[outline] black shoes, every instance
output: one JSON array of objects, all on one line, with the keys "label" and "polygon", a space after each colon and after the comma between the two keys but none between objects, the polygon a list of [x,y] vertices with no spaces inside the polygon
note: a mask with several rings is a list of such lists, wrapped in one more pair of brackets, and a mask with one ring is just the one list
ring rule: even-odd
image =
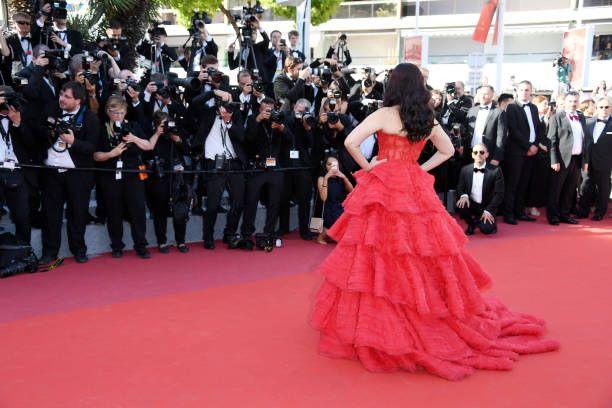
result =
[{"label": "black shoes", "polygon": [[559,221],[563,223],[574,225],[579,223],[577,220],[569,216],[562,216],[564,217],[559,217]]},{"label": "black shoes", "polygon": [[552,217],[548,219],[549,224],[552,225],[556,226],[559,225],[560,221],[557,217]]},{"label": "black shoes", "polygon": [[158,249],[160,253],[164,254],[168,254],[170,251],[170,246],[168,244],[164,244],[159,246],[158,245]]},{"label": "black shoes", "polygon": [[518,223],[514,217],[512,216],[505,216],[504,218],[504,222],[507,224],[514,225],[518,225]]},{"label": "black shoes", "polygon": [[314,239],[315,238],[315,234],[310,231],[307,231],[300,234],[301,239],[308,241],[310,241]]},{"label": "black shoes", "polygon": [[472,225],[468,225],[467,230],[466,228],[465,234],[468,236],[474,235],[474,226]]},{"label": "black shoes", "polygon": [[180,253],[185,253],[189,252],[189,248],[186,244],[182,243],[181,244],[177,244],[177,248]]},{"label": "black shoes", "polygon": [[146,248],[136,248],[135,251],[138,257],[142,258],[143,259],[147,259],[151,258],[151,255],[148,249]]},{"label": "black shoes", "polygon": [[39,265],[48,265],[53,263],[57,258],[56,256],[46,255],[45,255],[41,257],[38,262]]},{"label": "black shoes", "polygon": [[112,258],[121,258],[123,255],[123,251],[120,249],[116,249],[118,250],[112,250]]},{"label": "black shoes", "polygon": [[535,222],[536,220],[536,219],[525,214],[518,216],[518,220],[520,221]]},{"label": "black shoes", "polygon": [[84,263],[88,262],[88,258],[86,254],[76,254],[75,253],[74,258],[77,263]]},{"label": "black shoes", "polygon": [[215,249],[215,245],[214,240],[210,239],[205,239],[203,245],[205,249],[209,249],[210,250]]},{"label": "black shoes", "polygon": [[598,214],[594,215],[592,215],[594,216],[590,219],[594,221],[599,221],[603,220],[604,217],[601,215],[596,215]]}]

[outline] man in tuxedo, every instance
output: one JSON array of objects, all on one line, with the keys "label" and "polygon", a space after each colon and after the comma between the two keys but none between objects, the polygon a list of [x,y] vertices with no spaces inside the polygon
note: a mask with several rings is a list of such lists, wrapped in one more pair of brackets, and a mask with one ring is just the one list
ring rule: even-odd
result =
[{"label": "man in tuxedo", "polygon": [[150,41],[144,40],[136,49],[137,53],[143,56],[148,60],[151,61],[151,73],[160,73],[165,74],[169,72],[172,63],[178,60],[178,57],[175,50],[169,47],[165,42],[167,38],[167,33],[164,27],[158,27],[153,27],[150,31]]},{"label": "man in tuxedo", "polygon": [[103,39],[98,43],[101,48],[110,54],[113,59],[118,65],[121,70],[130,69],[129,60],[128,56],[130,49],[123,35],[123,27],[120,21],[116,20],[111,20],[107,29],[106,30],[106,39]]},{"label": "man in tuxedo", "polygon": [[285,61],[285,66],[282,73],[275,78],[274,83],[274,91],[276,100],[282,104],[281,110],[290,111],[297,100],[305,97],[305,82],[310,76],[310,68],[303,68],[303,61],[289,56]]},{"label": "man in tuxedo", "polygon": [[[67,9],[55,8],[53,11],[53,31],[49,33],[44,32],[43,28],[48,17],[43,13],[40,14],[33,29],[32,37],[41,43],[55,49],[65,49],[72,56],[83,52],[83,38],[80,32],[73,30],[67,29]],[[41,9],[46,13],[51,13],[51,4],[47,3]]]},{"label": "man in tuxedo", "polygon": [[299,32],[296,30],[292,30],[288,32],[289,44],[289,48],[288,55],[292,56],[292,57],[301,59],[306,64],[306,57],[303,52],[298,49],[299,45]]},{"label": "man in tuxedo", "polygon": [[535,221],[535,219],[525,214],[524,209],[528,188],[534,166],[539,143],[544,136],[538,132],[541,128],[537,107],[531,101],[533,87],[530,81],[523,81],[518,85],[517,97],[516,101],[507,105],[506,114],[508,132],[503,148],[504,156],[503,171],[505,178],[504,213],[504,221],[509,224],[516,225],[518,220],[523,221]]},{"label": "man in tuxedo", "polygon": [[218,53],[218,46],[211,35],[206,28],[205,24],[202,20],[201,26],[198,26],[198,32],[193,35],[197,36],[195,51],[191,46],[184,56],[179,57],[179,63],[188,73],[192,71],[197,71],[201,64],[202,60],[205,56],[210,55],[217,57]]},{"label": "man in tuxedo", "polygon": [[476,143],[472,149],[472,155],[475,163],[464,166],[461,170],[458,183],[457,193],[460,197],[456,204],[460,216],[467,224],[466,235],[473,235],[476,228],[486,235],[498,232],[495,217],[498,207],[503,203],[504,185],[504,178],[500,167],[487,164],[486,159],[490,156],[487,147],[482,143]]},{"label": "man in tuxedo", "polygon": [[[505,111],[496,107],[493,101],[494,97],[494,90],[492,86],[487,85],[480,88],[481,101],[480,105],[470,108],[467,115],[464,134],[464,153],[472,152],[472,148],[476,145],[482,143],[486,146],[491,157],[490,164],[495,166],[499,166],[503,159],[503,148],[507,132]],[[463,154],[467,163],[469,154]]]},{"label": "man in tuxedo", "polygon": [[547,209],[548,222],[552,225],[556,225],[560,222],[577,225],[578,221],[571,217],[570,213],[580,176],[580,171],[584,164],[586,169],[589,159],[589,142],[585,119],[582,113],[577,110],[580,95],[576,92],[570,92],[565,96],[564,109],[557,112],[549,121],[548,139],[551,145],[550,149],[551,167],[553,171]]},{"label": "man in tuxedo", "polygon": [[229,242],[236,233],[244,205],[245,183],[245,173],[230,173],[226,171],[243,170],[247,162],[244,146],[245,138],[245,130],[239,115],[234,111],[235,107],[228,102],[218,108],[214,106],[205,108],[198,132],[196,136],[204,147],[204,165],[205,169],[217,172],[206,174],[205,185],[207,199],[203,227],[204,249],[214,249],[214,229],[221,199],[224,190],[227,186],[230,193],[230,209],[227,215],[226,225],[224,231],[224,242]]},{"label": "man in tuxedo", "polygon": [[580,190],[579,207],[579,219],[588,217],[591,205],[595,202],[596,210],[591,220],[598,221],[603,219],[607,211],[608,203],[611,191],[610,177],[612,170],[612,97],[602,97],[596,101],[596,117],[587,121],[588,155],[589,160]]},{"label": "man in tuxedo", "polygon": [[[274,74],[274,68],[276,61],[270,58],[269,48],[270,40],[267,33],[260,25],[259,21],[255,20],[252,24],[253,30],[250,40],[251,46],[243,48],[235,55],[235,45],[231,44],[228,48],[228,65],[231,70],[240,67],[249,70],[253,75],[256,68],[258,71],[258,75],[266,84],[269,88]],[[263,40],[256,43],[259,32]]]},{"label": "man in tuxedo", "polygon": [[[85,108],[86,92],[82,85],[75,82],[68,82],[62,86],[59,96],[59,109],[49,108],[44,117],[60,118],[70,124],[70,128],[67,132],[57,135],[43,136],[43,142],[47,148],[45,164],[49,166],[55,166],[63,168],[45,170],[43,188],[43,211],[47,220],[42,232],[43,255],[40,264],[50,264],[57,256],[60,248],[64,209],[64,205],[67,205],[66,217],[69,248],[75,257],[75,261],[79,263],[87,262],[85,238],[85,230],[89,215],[88,209],[91,189],[93,185],[94,177],[92,172],[63,170],[82,167],[90,168],[94,165],[93,154],[97,146],[100,135],[100,124],[95,114]],[[40,129],[38,135],[48,135],[47,129]]]},{"label": "man in tuxedo", "polygon": [[31,16],[25,13],[20,12],[13,14],[13,20],[16,29],[16,33],[11,34],[6,40],[11,55],[4,61],[2,74],[6,83],[12,83],[12,76],[17,74],[17,73],[31,64],[33,57],[33,47],[37,44],[33,44],[31,32]]},{"label": "man in tuxedo", "polygon": [[240,115],[242,123],[246,126],[248,118],[254,114],[258,114],[259,110],[259,105],[266,96],[261,89],[254,89],[254,82],[249,71],[244,70],[239,72],[238,77],[238,89],[232,93],[232,100],[241,104]]}]

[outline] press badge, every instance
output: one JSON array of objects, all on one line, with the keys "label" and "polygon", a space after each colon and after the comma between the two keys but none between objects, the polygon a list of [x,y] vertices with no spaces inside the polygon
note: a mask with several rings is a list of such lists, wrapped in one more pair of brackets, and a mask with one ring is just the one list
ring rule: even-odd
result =
[{"label": "press badge", "polygon": [[268,157],[270,158],[266,158],[265,165],[267,167],[275,167],[276,165],[276,159],[272,157]]},{"label": "press badge", "polygon": [[[117,160],[116,165],[116,169],[118,169],[118,170],[123,168],[123,164],[122,160]],[[122,172],[120,171],[116,171],[115,178],[117,180],[121,180],[122,178]]]},{"label": "press badge", "polygon": [[299,159],[299,151],[297,150],[290,150],[290,159]]}]

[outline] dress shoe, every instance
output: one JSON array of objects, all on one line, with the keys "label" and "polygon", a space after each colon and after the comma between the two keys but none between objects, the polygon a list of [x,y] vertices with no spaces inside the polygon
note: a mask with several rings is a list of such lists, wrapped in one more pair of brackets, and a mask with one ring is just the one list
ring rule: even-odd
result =
[{"label": "dress shoe", "polygon": [[308,241],[310,241],[314,239],[316,235],[309,231],[305,231],[307,232],[300,233],[301,240],[302,239]]},{"label": "dress shoe", "polygon": [[559,217],[559,221],[563,223],[570,224],[574,225],[579,223],[577,220],[571,217],[567,216],[568,217]]},{"label": "dress shoe", "polygon": [[466,228],[465,234],[469,236],[474,235],[474,226],[472,225],[468,225],[467,230]]},{"label": "dress shoe", "polygon": [[112,251],[112,258],[121,258],[123,255],[123,251],[119,249]]},{"label": "dress shoe", "polygon": [[554,217],[548,219],[549,224],[552,225],[556,226],[559,225],[560,222],[558,218]]},{"label": "dress shoe", "polygon": [[41,257],[38,262],[39,265],[48,265],[53,263],[57,258],[56,256],[46,255],[45,255]]},{"label": "dress shoe", "polygon": [[177,244],[177,248],[180,253],[185,253],[189,252],[189,248],[186,244],[182,243],[183,244]]},{"label": "dress shoe", "polygon": [[205,249],[209,249],[210,250],[215,249],[215,244],[213,240],[209,239],[207,240],[205,240],[203,245]]},{"label": "dress shoe", "polygon": [[88,258],[86,254],[78,254],[74,255],[74,260],[78,263],[86,263],[88,262]]},{"label": "dress shoe", "polygon": [[598,214],[594,215],[592,215],[594,216],[590,219],[594,221],[599,221],[603,220],[603,216],[601,215],[596,215]]},{"label": "dress shoe", "polygon": [[523,221],[532,222],[536,221],[536,219],[525,214],[521,215],[518,218],[519,221]]},{"label": "dress shoe", "polygon": [[168,254],[170,251],[170,246],[167,244],[163,244],[158,247],[159,252],[163,254]]},{"label": "dress shoe", "polygon": [[514,225],[518,225],[518,223],[514,217],[504,217],[504,222],[507,224]]},{"label": "dress shoe", "polygon": [[139,249],[135,249],[137,256],[143,259],[147,259],[151,258],[151,255],[148,249],[146,248],[137,248]]}]

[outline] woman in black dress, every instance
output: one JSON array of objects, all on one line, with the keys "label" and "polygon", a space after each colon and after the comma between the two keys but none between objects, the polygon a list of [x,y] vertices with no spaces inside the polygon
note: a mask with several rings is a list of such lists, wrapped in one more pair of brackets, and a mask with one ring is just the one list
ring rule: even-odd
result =
[{"label": "woman in black dress", "polygon": [[321,244],[326,244],[327,231],[343,213],[342,203],[348,194],[353,190],[353,186],[348,178],[340,171],[339,162],[336,157],[330,156],[325,162],[324,176],[319,177],[317,184],[319,195],[323,203],[323,230],[319,235],[316,241]]}]

